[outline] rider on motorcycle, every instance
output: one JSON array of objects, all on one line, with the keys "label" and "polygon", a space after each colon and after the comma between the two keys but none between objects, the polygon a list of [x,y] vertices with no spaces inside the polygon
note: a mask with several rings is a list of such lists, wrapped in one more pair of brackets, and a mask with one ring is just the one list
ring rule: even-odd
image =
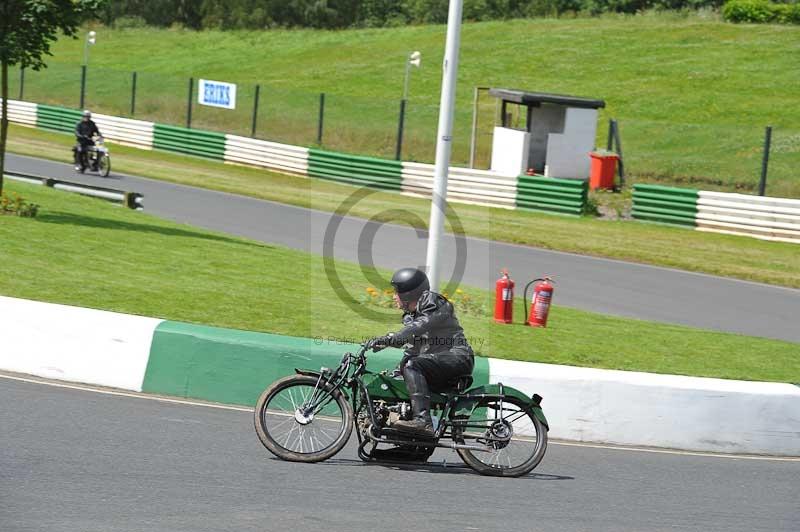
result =
[{"label": "rider on motorcycle", "polygon": [[91,112],[84,109],[81,120],[77,124],[75,130],[76,139],[78,144],[75,148],[75,170],[80,171],[88,165],[87,154],[91,147],[96,146],[92,136],[96,135],[101,136],[100,132],[95,123],[91,119]]},{"label": "rider on motorcycle", "polygon": [[398,430],[422,436],[433,436],[434,432],[430,412],[430,389],[443,390],[453,379],[465,375],[471,375],[474,365],[474,354],[455,315],[453,305],[443,296],[430,290],[429,280],[424,272],[415,268],[402,268],[393,275],[391,283],[395,290],[395,303],[404,313],[402,319],[404,327],[399,331],[373,340],[372,349],[377,351],[385,347],[406,347],[405,354],[398,368],[402,375],[410,395],[413,417],[410,421],[403,420],[395,422],[392,427]]}]

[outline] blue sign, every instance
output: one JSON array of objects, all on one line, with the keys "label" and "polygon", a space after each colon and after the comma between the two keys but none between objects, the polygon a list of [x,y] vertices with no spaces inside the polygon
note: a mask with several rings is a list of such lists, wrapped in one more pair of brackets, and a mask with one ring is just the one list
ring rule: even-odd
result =
[{"label": "blue sign", "polygon": [[236,84],[209,80],[200,79],[198,87],[198,103],[202,105],[211,106],[229,109],[235,109],[236,101]]}]

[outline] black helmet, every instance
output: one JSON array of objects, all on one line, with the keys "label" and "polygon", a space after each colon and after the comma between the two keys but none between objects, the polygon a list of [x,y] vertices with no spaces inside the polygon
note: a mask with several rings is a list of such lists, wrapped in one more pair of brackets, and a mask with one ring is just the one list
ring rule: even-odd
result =
[{"label": "black helmet", "polygon": [[396,271],[391,279],[391,283],[402,302],[409,302],[417,300],[423,292],[430,289],[430,284],[426,274],[422,271],[416,268],[403,268]]}]

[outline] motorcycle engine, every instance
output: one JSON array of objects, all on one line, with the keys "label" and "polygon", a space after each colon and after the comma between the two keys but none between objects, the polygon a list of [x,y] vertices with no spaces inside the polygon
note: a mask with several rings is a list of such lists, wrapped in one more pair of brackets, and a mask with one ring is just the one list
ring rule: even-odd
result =
[{"label": "motorcycle engine", "polygon": [[[402,402],[389,404],[382,400],[373,401],[372,405],[376,424],[380,428],[390,426],[398,420],[410,420],[412,414],[411,407],[408,402]],[[369,414],[362,410],[358,416],[358,426],[362,434],[366,435],[372,424]]]}]

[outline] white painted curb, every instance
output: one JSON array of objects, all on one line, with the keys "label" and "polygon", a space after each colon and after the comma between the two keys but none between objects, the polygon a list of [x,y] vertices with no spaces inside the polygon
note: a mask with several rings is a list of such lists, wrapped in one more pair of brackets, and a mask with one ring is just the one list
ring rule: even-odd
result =
[{"label": "white painted curb", "polygon": [[800,387],[789,384],[741,381],[607,370],[490,359],[490,380],[515,387],[530,395],[537,393],[544,397],[542,405],[551,427],[550,437],[576,441],[673,448],[684,450],[788,456],[800,456]]},{"label": "white painted curb", "polygon": [[150,351],[154,330],[163,320],[76,307],[51,304],[0,296],[0,369],[34,375],[47,378],[141,391]]}]

